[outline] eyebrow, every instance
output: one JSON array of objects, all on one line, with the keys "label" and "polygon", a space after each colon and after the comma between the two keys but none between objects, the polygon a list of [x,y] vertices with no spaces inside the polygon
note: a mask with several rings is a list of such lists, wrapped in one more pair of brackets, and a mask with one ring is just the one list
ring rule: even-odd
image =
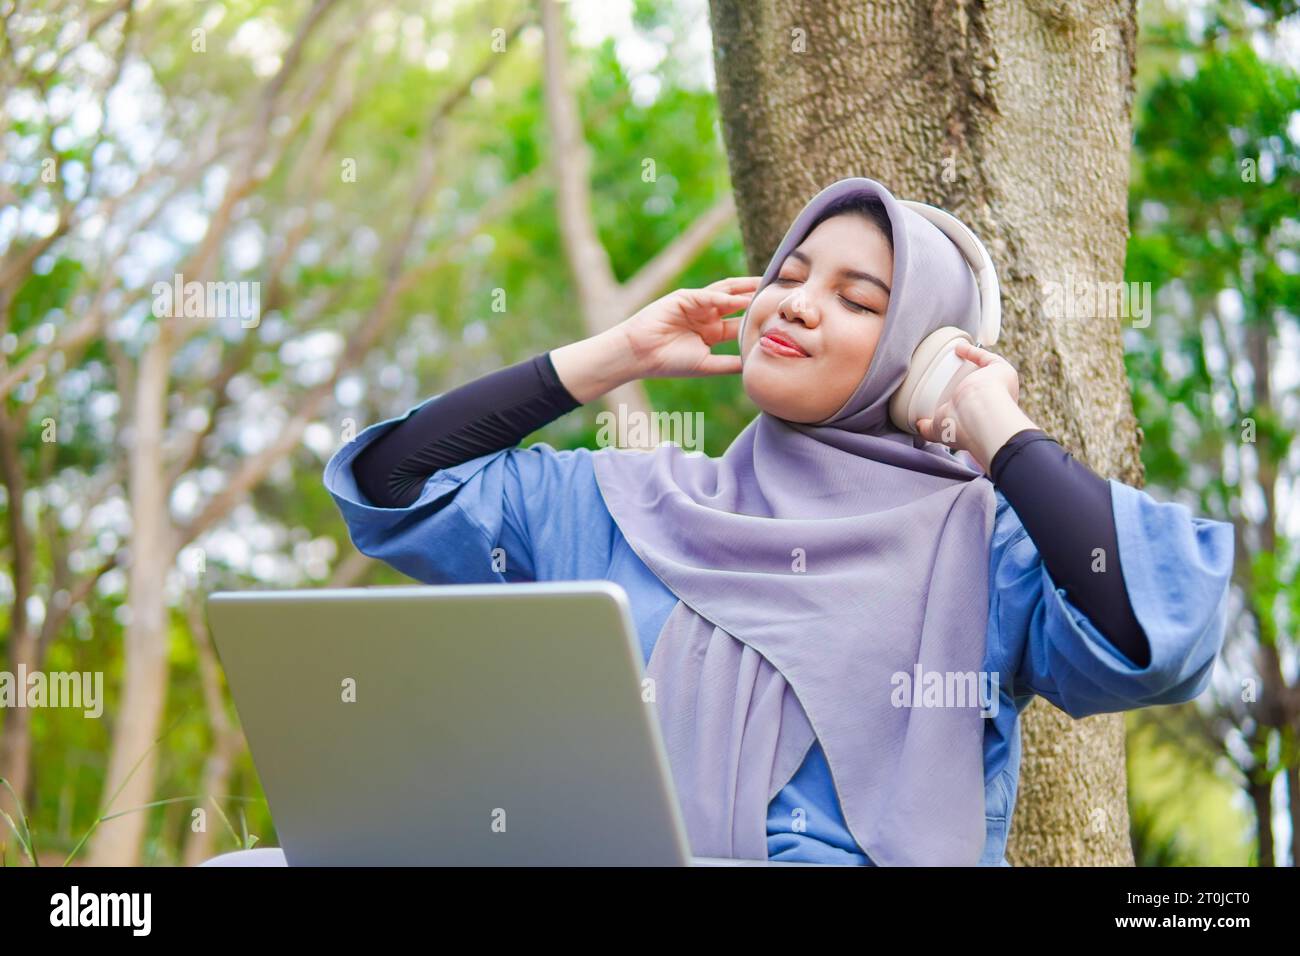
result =
[{"label": "eyebrow", "polygon": [[[839,269],[838,275],[854,279],[864,280],[876,284],[888,294],[892,291],[882,280],[872,274],[847,268]],[[797,250],[789,252],[789,258],[795,258],[811,268],[811,260],[807,255]]]}]

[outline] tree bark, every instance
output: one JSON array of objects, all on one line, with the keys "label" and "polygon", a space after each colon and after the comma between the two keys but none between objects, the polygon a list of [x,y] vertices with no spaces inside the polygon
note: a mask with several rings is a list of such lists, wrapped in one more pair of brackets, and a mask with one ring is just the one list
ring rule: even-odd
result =
[{"label": "tree bark", "polygon": [[1269,868],[1273,867],[1275,860],[1274,837],[1271,824],[1273,810],[1272,795],[1272,777],[1266,774],[1261,774],[1248,779],[1247,788],[1255,813],[1257,836],[1258,855],[1257,866]]},{"label": "tree bark", "polygon": [[[171,350],[166,321],[158,324],[158,336],[146,348],[137,377],[129,449],[129,498],[132,521],[128,583],[131,615],[125,627],[121,699],[113,731],[101,813],[107,814],[140,808],[152,800],[158,752],[154,745],[164,709],[168,671],[167,642],[168,611],[163,588],[171,563],[173,530],[170,518],[162,446]],[[124,814],[100,825],[91,840],[89,862],[92,866],[137,865],[149,814],[139,811]]]},{"label": "tree bark", "polygon": [[[1088,5],[1022,0],[996,5],[828,0],[807,4],[785,0],[710,0],[718,97],[741,228],[753,274],[761,271],[794,216],[817,190],[846,175],[878,179],[898,197],[930,202],[956,214],[983,239],[998,268],[1003,298],[1003,335],[996,347],[1020,371],[1022,404],[1031,418],[1100,474],[1141,485],[1140,432],[1131,408],[1118,317],[1045,316],[1041,283],[1066,279],[1117,282],[1123,278],[1136,26],[1133,0],[1109,0]],[[1126,800],[1123,717],[1112,713],[1078,721],[1037,701],[1024,712],[1020,785],[1007,854],[1016,865],[1133,865]]]},{"label": "tree bark", "polygon": [[194,830],[192,822],[183,846],[181,865],[186,867],[197,866],[215,854],[217,828],[220,824],[212,804],[226,797],[236,761],[246,744],[241,728],[228,716],[222,685],[222,671],[206,621],[204,601],[200,596],[187,605],[187,621],[194,644],[204,704],[212,737],[212,744],[203,768],[199,805],[205,812],[204,827]]},{"label": "tree bark", "polygon": [[[13,554],[12,564],[13,602],[8,615],[8,669],[11,674],[29,673],[39,669],[37,635],[28,620],[27,601],[33,592],[35,552],[24,514],[26,484],[19,452],[18,424],[0,404],[0,478],[7,495],[6,517]],[[0,787],[0,811],[4,811],[21,827],[20,813],[26,813],[31,753],[31,710],[26,707],[13,707],[0,716],[0,777],[8,782],[9,788]],[[5,827],[2,843],[13,837]],[[10,788],[24,806],[18,806],[10,794]],[[18,694],[26,693],[26,687],[18,687]]]}]

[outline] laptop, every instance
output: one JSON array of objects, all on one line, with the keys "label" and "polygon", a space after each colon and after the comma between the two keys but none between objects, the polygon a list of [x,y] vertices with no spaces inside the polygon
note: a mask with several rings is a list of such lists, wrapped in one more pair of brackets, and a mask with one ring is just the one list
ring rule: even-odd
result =
[{"label": "laptop", "polygon": [[207,604],[212,633],[288,865],[534,865],[553,866],[816,865],[692,856],[654,708],[643,699],[643,666],[625,590],[608,580],[212,593]]}]

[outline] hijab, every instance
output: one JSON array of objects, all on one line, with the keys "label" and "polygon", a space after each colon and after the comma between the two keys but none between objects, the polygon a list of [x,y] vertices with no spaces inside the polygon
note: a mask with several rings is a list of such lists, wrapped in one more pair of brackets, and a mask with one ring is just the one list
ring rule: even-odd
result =
[{"label": "hijab", "polygon": [[951,688],[983,666],[988,605],[988,558],[995,508],[993,485],[969,459],[894,426],[887,407],[920,340],[942,325],[977,333],[977,283],[956,246],[933,224],[901,204],[878,182],[857,176],[832,183],[813,197],[795,219],[766,267],[759,290],[774,280],[787,254],[802,242],[820,211],[847,193],[880,197],[894,234],[893,278],[883,331],[862,381],[838,411],[816,424],[794,423],[761,411],[718,459],[665,443],[649,452],[605,447],[592,456],[598,485],[610,513],[636,554],[677,598],[645,668],[694,855],[767,859],[767,806],[797,771],[815,740],[822,745],[847,827],[858,844],[877,865],[975,865],[986,841],[983,758],[984,721],[976,695],[962,706],[935,706],[934,674]]}]

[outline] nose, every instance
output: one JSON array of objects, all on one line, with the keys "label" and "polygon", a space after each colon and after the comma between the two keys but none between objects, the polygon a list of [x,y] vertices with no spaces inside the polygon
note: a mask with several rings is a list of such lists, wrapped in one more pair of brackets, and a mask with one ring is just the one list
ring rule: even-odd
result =
[{"label": "nose", "polygon": [[805,288],[801,286],[793,290],[779,305],[779,315],[788,321],[799,321],[809,328],[815,328],[820,322],[820,313],[818,308],[807,294]]}]

